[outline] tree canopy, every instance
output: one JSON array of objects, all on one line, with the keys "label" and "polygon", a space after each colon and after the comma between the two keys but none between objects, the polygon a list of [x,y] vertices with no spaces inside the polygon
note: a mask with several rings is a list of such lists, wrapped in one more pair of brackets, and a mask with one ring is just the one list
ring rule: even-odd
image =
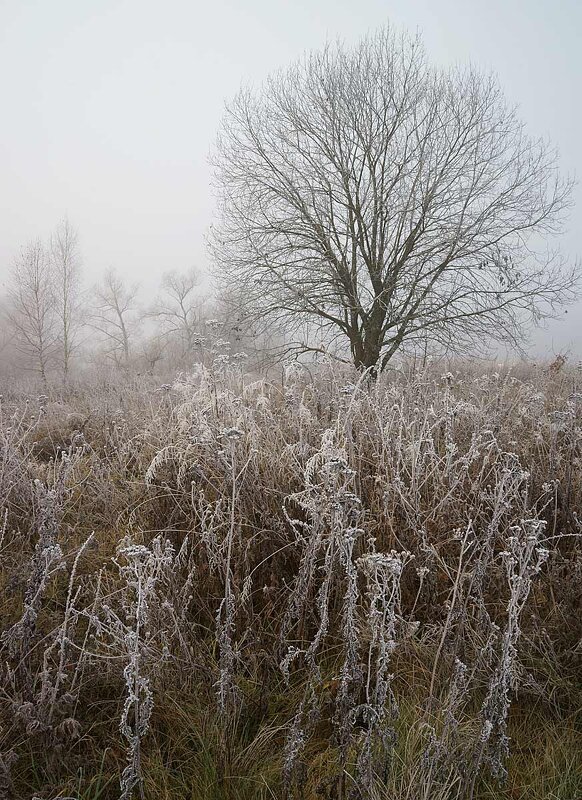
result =
[{"label": "tree canopy", "polygon": [[235,293],[246,317],[282,325],[298,349],[318,348],[301,337],[306,324],[316,322],[330,348],[334,342],[359,368],[384,367],[404,345],[427,339],[459,351],[480,345],[487,338],[519,345],[525,325],[550,315],[574,297],[578,271],[547,244],[548,238],[560,232],[571,197],[572,181],[558,174],[556,150],[547,142],[528,135],[514,108],[507,103],[496,79],[471,68],[435,69],[428,64],[420,40],[383,29],[351,50],[339,44],[308,55],[294,65],[269,77],[260,89],[242,89],[227,108],[218,139],[215,161],[220,217],[213,230],[212,245],[215,267],[225,294]]}]

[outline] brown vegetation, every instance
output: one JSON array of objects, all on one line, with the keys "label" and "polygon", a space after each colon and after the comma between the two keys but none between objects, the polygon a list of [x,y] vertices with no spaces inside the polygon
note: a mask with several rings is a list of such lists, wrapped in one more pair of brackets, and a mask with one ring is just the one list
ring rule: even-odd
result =
[{"label": "brown vegetation", "polygon": [[226,358],[221,365],[159,388],[147,380],[71,393],[66,406],[14,393],[4,397],[0,432],[1,600],[0,788],[7,798],[191,798],[540,798],[571,800],[582,793],[581,732],[582,551],[580,547],[582,395],[576,371],[479,372],[469,366],[453,372],[399,370],[369,385],[357,374],[322,365],[313,374],[293,364],[276,380],[257,379]]}]

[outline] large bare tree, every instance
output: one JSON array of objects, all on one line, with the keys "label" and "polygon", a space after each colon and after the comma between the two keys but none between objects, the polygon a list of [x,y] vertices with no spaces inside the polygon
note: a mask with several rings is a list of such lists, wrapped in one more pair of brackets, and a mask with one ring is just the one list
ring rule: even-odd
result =
[{"label": "large bare tree", "polygon": [[50,239],[50,251],[54,280],[55,311],[58,321],[58,335],[61,351],[61,360],[64,383],[69,379],[72,358],[79,343],[79,334],[82,323],[80,272],[80,258],[77,233],[68,220],[64,219],[56,228]]},{"label": "large bare tree", "polygon": [[8,294],[8,302],[7,315],[15,347],[23,359],[21,367],[33,369],[39,376],[46,390],[49,371],[54,362],[57,346],[57,331],[53,274],[48,253],[40,240],[35,240],[27,245],[14,262]]},{"label": "large bare tree", "polygon": [[[219,218],[212,237],[214,259],[225,295],[232,288],[249,318],[282,323],[292,338],[315,321],[327,344],[336,339],[357,366],[383,368],[405,344],[427,339],[462,350],[492,338],[518,345],[526,324],[552,314],[575,294],[576,271],[545,244],[548,235],[559,233],[571,196],[571,181],[558,176],[555,150],[545,142],[528,136],[514,109],[507,104],[495,79],[470,69],[435,70],[427,64],[420,41],[384,29],[350,50],[338,44],[307,56],[296,65],[269,78],[260,90],[242,90],[227,109],[219,137],[215,162],[220,201]],[[311,348],[299,339],[298,347]]]}]

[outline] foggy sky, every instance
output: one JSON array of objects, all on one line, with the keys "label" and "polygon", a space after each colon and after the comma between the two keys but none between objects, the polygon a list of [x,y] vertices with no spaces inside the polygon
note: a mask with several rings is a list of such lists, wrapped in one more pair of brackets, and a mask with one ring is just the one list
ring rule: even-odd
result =
[{"label": "foggy sky", "polygon": [[[207,161],[224,105],[243,83],[259,83],[269,72],[338,37],[349,43],[387,22],[422,34],[429,57],[434,63],[472,63],[497,74],[510,102],[516,102],[531,134],[547,136],[560,148],[562,172],[580,174],[582,3],[577,0],[395,0],[243,0],[239,2],[183,0],[0,0],[0,281],[4,287],[10,264],[20,247],[33,237],[46,237],[65,214],[79,231],[86,281],[91,284],[110,266],[151,292],[164,270],[208,267],[204,236],[212,217],[213,202]],[[533,351],[548,354],[567,348],[582,358],[582,301],[561,320],[533,338]],[[576,203],[561,247],[573,257],[582,253],[582,188],[577,186]]]}]

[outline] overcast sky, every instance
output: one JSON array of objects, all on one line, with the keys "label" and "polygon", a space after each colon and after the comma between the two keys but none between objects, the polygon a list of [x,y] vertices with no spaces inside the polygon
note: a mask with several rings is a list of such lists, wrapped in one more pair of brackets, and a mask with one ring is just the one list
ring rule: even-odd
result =
[{"label": "overcast sky", "polygon": [[[151,290],[164,270],[208,267],[204,236],[212,217],[213,202],[207,161],[225,103],[243,82],[259,83],[270,71],[335,38],[354,43],[361,35],[390,21],[395,26],[421,32],[430,58],[437,64],[470,62],[497,73],[509,99],[517,104],[532,134],[549,136],[560,150],[563,171],[581,176],[582,1],[578,0],[307,0],[204,0],[0,0],[0,280],[5,283],[10,264],[22,244],[37,236],[45,237],[65,214],[79,231],[87,281],[94,281],[110,266]],[[582,357],[582,302],[561,321],[534,337],[535,349],[550,354],[565,348]],[[563,248],[573,256],[582,255],[582,191],[579,185]]]}]

